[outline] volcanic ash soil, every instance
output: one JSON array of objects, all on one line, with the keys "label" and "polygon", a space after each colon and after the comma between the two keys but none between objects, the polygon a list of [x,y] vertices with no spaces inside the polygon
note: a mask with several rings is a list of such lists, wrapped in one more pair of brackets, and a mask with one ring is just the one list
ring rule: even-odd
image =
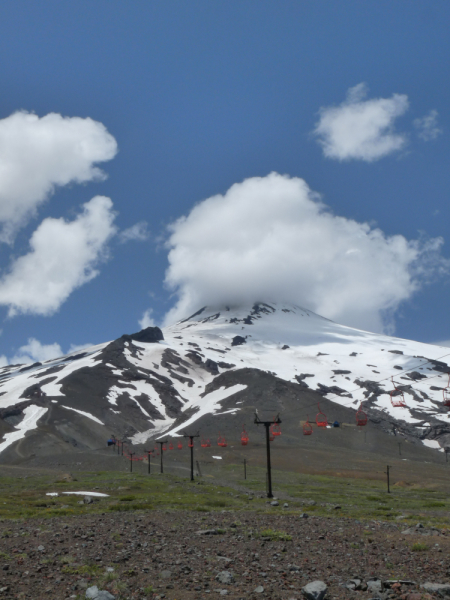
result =
[{"label": "volcanic ash soil", "polygon": [[147,599],[188,600],[226,596],[231,599],[261,598],[290,600],[302,597],[301,587],[317,579],[328,585],[327,599],[340,598],[419,600],[442,597],[421,587],[426,582],[450,584],[450,536],[448,531],[434,530],[413,526],[404,534],[405,525],[375,521],[365,522],[340,518],[326,518],[287,513],[289,508],[271,507],[269,513],[212,513],[159,511],[115,513],[0,523],[0,599],[22,598],[47,599],[84,598],[88,589],[96,584],[100,590],[107,590],[117,599]]}]

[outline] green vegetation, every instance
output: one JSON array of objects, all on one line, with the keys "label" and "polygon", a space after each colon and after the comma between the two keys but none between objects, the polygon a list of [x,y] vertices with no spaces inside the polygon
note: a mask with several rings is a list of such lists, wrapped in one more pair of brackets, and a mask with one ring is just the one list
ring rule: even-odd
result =
[{"label": "green vegetation", "polygon": [[414,544],[413,545],[411,549],[413,550],[411,551],[418,552],[427,551],[429,548],[426,544],[418,542]]},{"label": "green vegetation", "polygon": [[271,529],[267,529],[259,532],[259,536],[263,538],[267,538],[270,541],[292,541],[292,536],[284,532]]},{"label": "green vegetation", "polygon": [[[265,469],[252,466],[251,478],[245,481],[236,465],[224,465],[216,475],[220,476],[221,486],[213,477],[194,481],[171,474],[152,474],[120,472],[81,472],[76,474],[77,481],[59,481],[56,474],[24,477],[0,477],[0,519],[3,523],[0,536],[6,537],[12,534],[5,521],[17,519],[66,517],[96,513],[165,510],[171,511],[190,510],[207,513],[226,510],[234,513],[249,510],[274,514],[289,514],[296,518],[301,512],[330,517],[347,517],[362,520],[382,520],[409,523],[422,522],[425,527],[450,527],[450,505],[447,490],[405,485],[393,488],[391,494],[387,494],[384,481],[302,474],[286,471],[272,470],[274,494],[280,497],[280,507],[267,505]],[[80,496],[70,495],[46,496],[46,492],[78,491],[76,490],[97,490],[109,496],[89,504],[79,504]],[[112,540],[120,543],[120,537],[112,533]],[[288,508],[282,506],[286,500]]]}]

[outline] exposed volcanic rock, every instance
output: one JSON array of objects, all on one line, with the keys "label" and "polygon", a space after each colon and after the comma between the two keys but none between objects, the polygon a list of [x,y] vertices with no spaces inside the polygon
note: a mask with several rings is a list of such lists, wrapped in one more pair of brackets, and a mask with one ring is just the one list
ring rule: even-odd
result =
[{"label": "exposed volcanic rock", "polygon": [[160,341],[164,340],[163,333],[159,327],[148,327],[138,332],[130,335],[125,334],[121,337],[127,340],[132,340],[143,343],[156,343]]},{"label": "exposed volcanic rock", "polygon": [[41,388],[42,383],[38,384],[34,384],[25,389],[20,397],[25,398],[41,398],[45,396],[46,396],[46,394]]},{"label": "exposed volcanic rock", "polygon": [[232,340],[232,341],[231,345],[234,346],[242,345],[246,343],[246,339],[244,337],[237,335]]}]

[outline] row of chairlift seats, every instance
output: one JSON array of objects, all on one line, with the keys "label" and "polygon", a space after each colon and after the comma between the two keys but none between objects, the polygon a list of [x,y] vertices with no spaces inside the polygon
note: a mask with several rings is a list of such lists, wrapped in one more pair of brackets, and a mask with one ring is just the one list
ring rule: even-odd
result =
[{"label": "row of chairlift seats", "polygon": [[[405,400],[403,391],[397,388],[392,376],[391,378],[394,388],[390,393],[391,404],[395,407],[407,407]],[[368,421],[367,415],[362,409],[362,403],[356,413],[356,423],[358,427],[362,427],[366,425]],[[316,416],[315,423],[320,428],[324,428],[329,425],[327,418],[318,404],[319,411]],[[269,429],[269,441],[274,441],[275,437],[281,436],[281,430],[280,425],[274,422]],[[450,373],[448,385],[443,391],[443,405],[450,408]],[[308,417],[306,421],[303,425],[303,435],[309,436],[314,432]],[[249,442],[249,437],[244,425],[241,435],[241,446],[247,446]],[[224,435],[219,434],[217,441],[218,447],[227,447],[227,441]],[[212,445],[210,439],[201,437],[201,448],[208,448]],[[108,445],[116,445],[116,440],[112,438],[107,441]],[[169,451],[175,449],[174,443],[170,441],[168,447]],[[182,441],[178,441],[176,448],[180,450],[183,448]],[[127,456],[133,460],[143,460],[143,457],[139,457],[133,458],[132,454]],[[339,421],[334,421],[331,425],[333,427],[340,427]],[[193,447],[193,439],[189,439],[188,445],[189,449]],[[159,449],[156,443],[154,451],[159,456]],[[164,443],[161,449],[166,452],[167,448]]]},{"label": "row of chairlift seats", "polygon": [[[407,406],[404,395],[403,391],[397,387],[392,376],[391,379],[394,389],[390,393],[390,397],[392,406],[395,407],[406,408]],[[443,407],[450,407],[450,372],[447,386],[443,390]]]},{"label": "row of chairlift seats", "polygon": [[[269,427],[269,441],[272,442],[277,437],[281,435],[281,429],[279,424],[275,422]],[[318,404],[319,412],[316,417],[316,423],[318,427],[324,428],[329,425],[326,416],[320,408],[320,404]],[[360,407],[356,414],[356,421],[358,426],[366,426],[368,418],[366,414]],[[241,436],[241,446],[247,446],[249,442],[249,437],[244,424]],[[303,427],[303,435],[311,435],[313,430],[308,418]],[[227,447],[228,443],[224,435],[219,434],[217,441],[218,447]],[[212,445],[210,439],[201,437],[201,448],[208,448]],[[164,443],[161,447],[161,451],[173,450],[176,448],[171,440],[167,447]],[[132,460],[143,460],[143,457],[138,456],[134,457],[128,453],[124,454]],[[118,441],[111,437],[107,442],[108,445],[115,445]],[[157,444],[155,444],[154,453],[159,456],[160,452]],[[183,449],[183,444],[179,440],[176,446],[179,450]],[[193,439],[189,438],[188,447],[191,448],[194,446]],[[339,427],[340,425],[338,421],[334,421],[331,427]]]}]

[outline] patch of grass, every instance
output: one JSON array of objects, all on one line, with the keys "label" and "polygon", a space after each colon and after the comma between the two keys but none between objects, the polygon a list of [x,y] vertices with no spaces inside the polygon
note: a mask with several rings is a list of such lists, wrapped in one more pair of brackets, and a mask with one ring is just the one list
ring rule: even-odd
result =
[{"label": "patch of grass", "polygon": [[413,552],[421,552],[426,551],[430,548],[425,544],[420,542],[418,542],[414,544],[413,545],[411,549]]},{"label": "patch of grass", "polygon": [[259,532],[259,537],[265,538],[269,538],[271,542],[272,541],[292,541],[292,536],[284,532],[271,529],[266,529]]},{"label": "patch of grass", "polygon": [[136,496],[134,495],[127,495],[119,498],[120,501],[123,502],[128,502],[136,500]]},{"label": "patch of grass", "polygon": [[11,559],[10,558],[10,555],[4,552],[1,552],[0,550],[0,559],[7,560]]},{"label": "patch of grass", "polygon": [[72,567],[68,566],[62,567],[61,572],[66,574],[77,575],[81,575],[98,576],[102,570],[100,566],[94,565],[80,565],[82,566]]},{"label": "patch of grass", "polygon": [[423,504],[425,505],[423,506],[432,508],[435,507],[437,508],[446,507],[446,503],[444,502],[439,502],[433,501],[435,502],[427,502]]}]

